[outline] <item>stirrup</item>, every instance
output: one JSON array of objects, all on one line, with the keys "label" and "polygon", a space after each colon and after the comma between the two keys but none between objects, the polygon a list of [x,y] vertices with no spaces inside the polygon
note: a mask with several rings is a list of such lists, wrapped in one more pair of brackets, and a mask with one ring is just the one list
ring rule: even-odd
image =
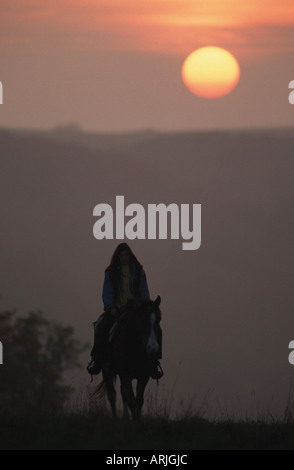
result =
[{"label": "stirrup", "polygon": [[94,358],[92,358],[92,359],[88,365],[87,368],[88,373],[91,375],[92,382],[93,380],[93,375],[98,375],[101,371],[101,367],[98,366]]}]

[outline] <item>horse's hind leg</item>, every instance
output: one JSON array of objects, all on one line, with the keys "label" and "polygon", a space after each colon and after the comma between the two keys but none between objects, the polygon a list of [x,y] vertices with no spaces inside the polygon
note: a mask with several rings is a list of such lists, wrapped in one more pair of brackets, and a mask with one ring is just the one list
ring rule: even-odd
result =
[{"label": "horse's hind leg", "polygon": [[126,393],[124,388],[121,384],[121,392],[123,403],[123,415],[124,419],[129,419],[129,413],[127,399]]},{"label": "horse's hind leg", "polygon": [[137,418],[136,417],[136,401],[135,396],[133,390],[131,378],[127,377],[120,376],[121,382],[121,388],[122,396],[124,403],[124,407],[127,403],[127,405],[131,412],[133,419]]},{"label": "horse's hind leg", "polygon": [[106,385],[107,392],[107,396],[111,407],[111,409],[113,416],[117,416],[116,407],[116,391],[114,385],[114,378],[112,374],[107,371],[103,370],[103,379]]}]

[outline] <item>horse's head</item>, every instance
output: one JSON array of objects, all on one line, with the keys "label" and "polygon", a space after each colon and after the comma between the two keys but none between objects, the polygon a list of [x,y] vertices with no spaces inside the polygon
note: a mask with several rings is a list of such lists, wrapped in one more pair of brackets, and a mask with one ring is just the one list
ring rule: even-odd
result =
[{"label": "horse's head", "polygon": [[161,311],[159,307],[161,302],[160,296],[159,295],[155,301],[147,300],[141,301],[139,306],[137,308],[135,314],[136,329],[138,333],[140,339],[144,347],[146,352],[150,355],[154,355],[158,352],[159,346],[158,340],[159,330],[159,326],[161,319]]}]

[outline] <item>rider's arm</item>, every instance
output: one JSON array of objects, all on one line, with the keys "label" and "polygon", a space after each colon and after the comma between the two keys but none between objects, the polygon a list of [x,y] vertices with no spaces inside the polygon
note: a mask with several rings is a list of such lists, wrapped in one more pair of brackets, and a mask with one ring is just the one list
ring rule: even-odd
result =
[{"label": "rider's arm", "polygon": [[103,287],[102,298],[105,310],[111,309],[111,308],[115,307],[115,294],[113,284],[111,280],[108,272],[106,270]]},{"label": "rider's arm", "polygon": [[142,269],[140,280],[139,290],[140,292],[140,299],[143,300],[150,300],[150,295],[147,280],[146,274],[144,270]]}]

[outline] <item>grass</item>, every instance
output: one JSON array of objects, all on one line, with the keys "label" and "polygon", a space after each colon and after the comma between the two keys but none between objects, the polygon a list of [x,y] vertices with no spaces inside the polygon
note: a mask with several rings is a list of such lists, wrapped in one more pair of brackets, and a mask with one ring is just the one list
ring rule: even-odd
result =
[{"label": "grass", "polygon": [[1,417],[0,434],[0,450],[128,450],[258,450],[289,450],[294,449],[294,424],[290,422],[240,422],[226,421],[212,422],[193,415],[171,420],[168,416],[157,416],[147,415],[142,418],[141,422],[126,421],[118,418],[114,420],[105,409],[81,411],[30,413],[23,413],[19,415]]},{"label": "grass", "polygon": [[[243,418],[236,418],[226,411],[214,415],[210,406],[210,392],[205,397],[197,409],[193,403],[182,403],[175,414],[174,409],[173,393],[169,396],[159,397],[157,392],[146,397],[143,416],[140,422],[111,417],[106,397],[98,400],[91,387],[85,393],[80,391],[65,411],[27,410],[8,412],[0,408],[0,450],[116,450],[188,451],[193,450],[294,450],[294,390],[290,388],[288,400],[284,414],[278,418],[273,417],[270,413],[262,410],[257,406],[255,419]],[[121,403],[117,403],[121,414]]]}]

